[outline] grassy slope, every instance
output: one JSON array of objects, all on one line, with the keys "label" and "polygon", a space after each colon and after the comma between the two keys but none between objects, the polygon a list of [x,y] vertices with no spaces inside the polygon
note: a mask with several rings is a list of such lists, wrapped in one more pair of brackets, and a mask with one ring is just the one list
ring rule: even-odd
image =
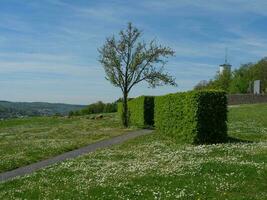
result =
[{"label": "grassy slope", "polygon": [[[59,164],[26,177],[17,179],[0,185],[0,199],[24,198],[31,199],[39,198],[44,199],[147,199],[173,199],[177,198],[188,199],[266,199],[267,195],[267,137],[267,105],[256,105],[254,106],[244,106],[231,108],[229,115],[229,132],[232,137],[239,137],[240,139],[254,141],[253,143],[233,143],[213,145],[194,146],[190,145],[177,145],[168,139],[160,137],[156,134],[139,138],[113,148],[101,150],[91,154]],[[254,117],[255,120],[249,120],[247,116]]]},{"label": "grassy slope", "polygon": [[61,117],[40,117],[8,120],[0,122],[0,158],[1,156],[0,165],[0,172],[6,171],[12,169],[56,155],[97,141],[119,135],[126,131],[120,128],[119,121],[114,115],[106,115],[104,120],[94,120],[86,119],[86,117],[78,117],[70,119]]}]

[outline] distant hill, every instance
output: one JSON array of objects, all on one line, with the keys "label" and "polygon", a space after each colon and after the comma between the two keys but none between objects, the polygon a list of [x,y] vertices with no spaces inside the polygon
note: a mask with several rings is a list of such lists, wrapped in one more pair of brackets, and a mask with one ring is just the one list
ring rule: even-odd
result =
[{"label": "distant hill", "polygon": [[0,101],[0,119],[13,118],[31,116],[50,116],[58,114],[61,115],[67,115],[70,111],[74,111],[79,110],[85,108],[85,106],[81,105],[76,105],[57,103],[36,102],[18,102]]}]

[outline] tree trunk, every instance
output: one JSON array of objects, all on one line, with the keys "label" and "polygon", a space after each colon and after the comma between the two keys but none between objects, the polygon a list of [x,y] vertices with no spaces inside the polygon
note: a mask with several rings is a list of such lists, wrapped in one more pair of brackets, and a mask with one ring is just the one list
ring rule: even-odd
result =
[{"label": "tree trunk", "polygon": [[124,127],[128,127],[129,123],[128,107],[128,100],[127,102],[128,97],[128,93],[126,92],[124,92],[123,95],[123,110],[122,119],[123,125]]}]

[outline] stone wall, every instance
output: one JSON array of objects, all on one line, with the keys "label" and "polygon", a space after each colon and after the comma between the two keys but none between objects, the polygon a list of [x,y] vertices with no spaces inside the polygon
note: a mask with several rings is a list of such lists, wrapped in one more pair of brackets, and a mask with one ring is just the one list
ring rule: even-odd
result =
[{"label": "stone wall", "polygon": [[245,94],[232,94],[227,96],[228,98],[228,105],[232,105],[247,104],[265,103],[267,103],[267,95],[261,95]]}]

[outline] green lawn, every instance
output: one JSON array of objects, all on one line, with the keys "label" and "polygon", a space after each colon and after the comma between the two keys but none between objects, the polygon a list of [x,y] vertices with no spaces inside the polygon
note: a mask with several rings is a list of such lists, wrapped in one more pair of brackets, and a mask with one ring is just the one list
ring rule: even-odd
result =
[{"label": "green lawn", "polygon": [[254,105],[250,105],[234,106],[230,108],[229,118],[229,122],[230,122],[228,126],[229,132],[229,134],[237,138],[242,139],[254,141],[267,141],[267,104],[256,104]]},{"label": "green lawn", "polygon": [[8,120],[0,122],[0,158],[1,156],[0,165],[0,172],[6,171],[56,155],[57,155],[63,152],[69,151],[88,144],[101,140],[119,135],[127,131],[121,128],[117,117],[113,114],[105,115],[104,119],[96,120],[86,119],[90,117],[76,117],[72,118],[56,117],[40,117]]},{"label": "green lawn", "polygon": [[162,137],[157,134],[141,137],[109,149],[105,149],[74,159],[53,166],[28,176],[0,184],[0,199],[180,199],[252,199],[267,199],[267,104],[258,105],[233,107],[229,109],[229,132],[232,143],[212,145],[203,145],[197,146],[176,144],[170,139]]}]

